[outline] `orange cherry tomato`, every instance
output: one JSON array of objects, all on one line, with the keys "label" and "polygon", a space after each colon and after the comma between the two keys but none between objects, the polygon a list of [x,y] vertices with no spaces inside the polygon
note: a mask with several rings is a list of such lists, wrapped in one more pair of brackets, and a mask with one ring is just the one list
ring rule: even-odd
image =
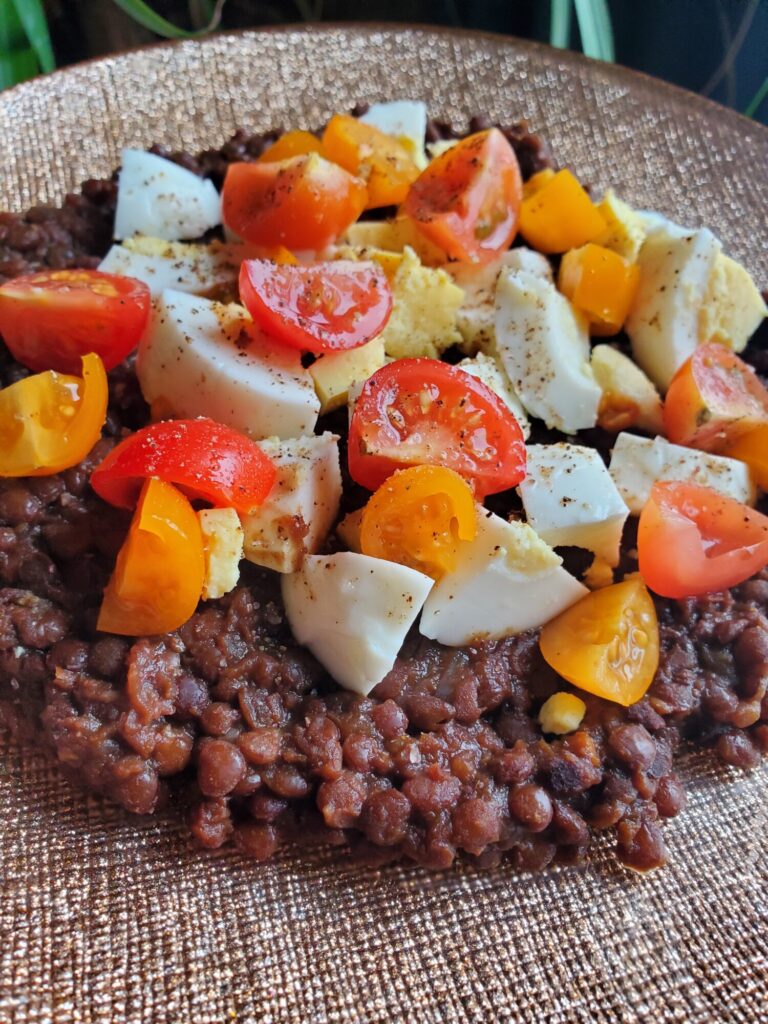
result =
[{"label": "orange cherry tomato", "polygon": [[458,367],[430,358],[397,359],[375,372],[365,383],[351,418],[348,440],[348,466],[353,480],[374,491],[396,470],[422,464],[448,466],[470,482],[479,498],[513,487],[525,477],[526,451],[521,428],[509,409],[487,385]]},{"label": "orange cherry tomato", "polygon": [[592,243],[588,243],[583,247],[566,252],[561,261],[558,278],[558,287],[571,303],[584,313],[590,321],[590,333],[599,336],[614,335],[621,329],[627,316],[639,282],[639,268],[611,250]]},{"label": "orange cherry tomato", "polygon": [[294,130],[284,134],[265,150],[257,160],[262,163],[276,162],[295,157],[321,152],[321,141],[311,132],[300,130]]},{"label": "orange cherry tomato", "polygon": [[592,240],[605,229],[606,223],[602,215],[573,174],[568,169],[563,169],[547,180],[521,203],[519,226],[520,232],[528,244],[542,253],[560,253],[579,247]]},{"label": "orange cherry tomato", "polygon": [[679,482],[656,482],[640,516],[637,542],[640,574],[650,589],[665,597],[680,598],[721,591],[743,582],[768,564],[768,517],[745,505],[710,488]]},{"label": "orange cherry tomato", "polygon": [[765,491],[768,490],[768,423],[743,435],[724,449],[724,454],[742,461],[746,463],[754,480],[758,487]]},{"label": "orange cherry tomato", "polygon": [[667,436],[673,442],[709,451],[720,452],[740,437],[768,423],[768,389],[761,383],[754,370],[730,349],[717,343],[708,343],[698,347],[694,353],[680,368],[672,379],[665,399],[663,414]]},{"label": "orange cherry tomato", "polygon": [[150,291],[146,284],[132,278],[108,274],[95,270],[72,269],[47,271],[13,279],[0,287],[0,334],[16,360],[34,371],[55,370],[63,373],[78,374],[82,357],[91,352],[97,353],[108,370],[124,360],[137,344],[147,323],[150,307]]},{"label": "orange cherry tomato", "polygon": [[402,208],[403,212],[413,220],[424,236],[456,260],[485,263],[508,248],[516,234],[522,195],[522,181],[515,153],[501,132],[494,128],[467,137],[433,160],[411,186]]},{"label": "orange cherry tomato", "polygon": [[82,377],[66,376],[51,370],[25,378],[0,391],[0,477],[39,476],[50,475],[76,465],[86,457],[99,438],[106,418],[108,395],[107,377],[101,359],[95,353],[82,357]]},{"label": "orange cherry tomato", "polygon": [[545,660],[557,673],[580,689],[627,707],[641,699],[651,684],[658,666],[660,649],[658,621],[653,601],[641,579],[631,577],[621,582],[592,592],[543,627],[540,637],[540,649]]},{"label": "orange cherry tomato", "polygon": [[339,114],[331,118],[323,134],[322,151],[325,157],[366,181],[368,193],[367,209],[399,204],[405,199],[410,185],[419,175],[419,171],[405,147],[396,139],[352,116]]},{"label": "orange cherry tomato", "polygon": [[445,467],[422,465],[399,471],[388,478],[371,497],[363,512],[360,531],[362,553],[411,567],[436,579],[455,567],[457,549],[462,542],[472,540],[476,533],[476,511],[472,490],[457,473]]},{"label": "orange cherry tomato", "polygon": [[365,183],[342,168],[313,153],[274,163],[233,163],[228,169],[222,192],[222,211],[224,223],[249,243],[270,249],[282,246],[294,251],[319,250],[335,241],[358,217],[366,205],[367,195]]},{"label": "orange cherry tomato", "polygon": [[198,517],[188,500],[171,484],[153,478],[145,481],[128,536],[118,555],[115,569],[106,588],[97,624],[98,630],[130,636],[163,634],[178,628],[194,613],[201,595],[205,576],[204,544]]}]

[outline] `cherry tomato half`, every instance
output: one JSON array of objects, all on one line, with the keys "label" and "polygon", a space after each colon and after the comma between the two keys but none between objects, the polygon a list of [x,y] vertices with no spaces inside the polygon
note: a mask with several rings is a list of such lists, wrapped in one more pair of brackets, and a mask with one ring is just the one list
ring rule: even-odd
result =
[{"label": "cherry tomato half", "polygon": [[128,508],[134,506],[145,477],[155,477],[177,485],[191,498],[204,500],[218,506],[234,508],[245,515],[262,504],[272,488],[276,475],[274,464],[255,442],[229,427],[204,418],[189,420],[171,420],[153,424],[132,434],[114,448],[91,474],[91,485],[97,494],[112,505]]},{"label": "cherry tomato half", "polygon": [[427,238],[457,260],[476,262],[488,261],[509,247],[516,233],[522,196],[522,178],[514,151],[502,133],[494,128],[467,137],[433,160],[411,186],[402,208]]},{"label": "cherry tomato half", "polygon": [[367,208],[371,209],[400,204],[405,199],[410,185],[419,175],[419,171],[405,147],[396,139],[352,116],[337,114],[328,122],[323,135],[322,148],[324,156],[365,181],[368,193]]},{"label": "cherry tomato half", "polygon": [[131,636],[162,634],[178,628],[193,614],[200,599],[205,575],[205,561],[203,539],[198,517],[188,500],[173,485],[152,478],[144,483],[128,536],[118,555],[115,569],[106,588],[96,627],[102,631]]},{"label": "cherry tomato half", "polygon": [[380,369],[366,381],[351,418],[348,446],[349,471],[354,480],[373,491],[396,470],[419,464],[442,465],[452,469],[473,485],[475,494],[480,498],[516,486],[525,476],[526,453],[521,427],[502,400],[482,382],[459,368],[434,359],[419,358],[397,360]]},{"label": "cherry tomato half", "polygon": [[265,248],[283,246],[294,251],[317,251],[334,242],[342,232],[354,222],[365,207],[368,196],[364,182],[314,153],[272,163],[234,163],[229,166],[222,191],[222,212],[224,224],[248,242]]},{"label": "cherry tomato half", "polygon": [[239,285],[241,299],[258,325],[268,334],[291,347],[316,353],[344,350],[360,346],[379,334],[386,324],[392,308],[392,291],[381,267],[372,261],[331,261],[310,266],[280,265],[268,260],[245,260],[241,267]]},{"label": "cherry tomato half", "polygon": [[741,583],[768,564],[768,517],[745,505],[706,487],[680,482],[656,482],[640,517],[637,542],[640,574],[648,587],[663,597],[680,598],[720,591]]},{"label": "cherry tomato half", "polygon": [[754,370],[729,348],[716,343],[708,343],[698,347],[694,353],[680,368],[672,379],[665,399],[663,415],[667,435],[672,442],[718,453],[744,435],[768,423],[768,389],[761,383]]},{"label": "cherry tomato half", "polygon": [[150,308],[150,291],[146,284],[135,279],[85,269],[46,271],[13,279],[0,287],[0,334],[16,360],[34,371],[55,370],[62,373],[77,374],[80,370],[82,357],[92,351],[99,355],[107,370],[123,361],[138,343],[146,325]]},{"label": "cherry tomato half", "polygon": [[360,529],[360,542],[362,553],[408,566],[436,579],[455,567],[457,550],[462,542],[474,540],[477,529],[477,515],[472,491],[466,482],[454,471],[441,466],[421,465],[396,472],[385,481],[371,497],[363,512]]}]

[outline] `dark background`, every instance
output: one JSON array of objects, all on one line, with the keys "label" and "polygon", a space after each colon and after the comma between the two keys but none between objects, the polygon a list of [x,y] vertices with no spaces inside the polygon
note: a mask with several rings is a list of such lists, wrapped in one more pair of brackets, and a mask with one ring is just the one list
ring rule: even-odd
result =
[{"label": "dark background", "polygon": [[[768,74],[768,0],[610,0],[617,62],[648,73],[706,95],[744,112]],[[548,41],[550,0],[368,0],[363,4],[340,0],[226,0],[221,24],[224,29],[269,25],[306,20],[339,21],[393,21],[458,26]],[[158,38],[123,14],[111,0],[46,0],[57,63],[61,64],[142,44]],[[153,0],[152,7],[180,26],[190,27],[190,11],[195,14],[195,0]],[[737,53],[729,57],[728,51],[741,26],[748,27]],[[768,99],[753,116],[766,123],[768,119]],[[581,48],[574,18],[570,47]]]}]

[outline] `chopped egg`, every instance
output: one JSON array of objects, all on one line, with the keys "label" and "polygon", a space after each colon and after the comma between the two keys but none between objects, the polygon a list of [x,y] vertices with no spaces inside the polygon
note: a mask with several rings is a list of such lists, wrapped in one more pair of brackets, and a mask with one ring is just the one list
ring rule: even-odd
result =
[{"label": "chopped egg", "polygon": [[561,567],[561,558],[527,525],[516,521],[508,522],[483,508],[478,508],[478,533],[473,541],[463,543],[458,549],[455,569],[445,574],[435,585],[422,610],[420,629],[422,634],[448,646],[462,646],[483,640],[498,639],[542,625],[588,593],[588,589]]},{"label": "chopped egg", "polygon": [[295,572],[308,554],[314,554],[320,549],[338,514],[342,486],[337,435],[325,431],[322,435],[283,440],[270,437],[258,443],[277,469],[277,477],[269,496],[258,509],[242,518],[244,533],[244,557],[254,563],[282,573]]},{"label": "chopped egg", "polygon": [[564,691],[560,691],[552,695],[542,706],[539,712],[539,722],[544,733],[562,735],[575,731],[580,726],[586,711],[586,705],[584,701],[575,695]]},{"label": "chopped egg", "polygon": [[478,378],[499,396],[512,413],[518,422],[526,439],[530,434],[530,423],[523,407],[503,367],[498,360],[491,356],[479,352],[475,357],[462,360],[458,363],[459,368]]},{"label": "chopped egg", "polygon": [[720,251],[720,243],[708,229],[687,233],[676,225],[668,224],[651,231],[642,247],[637,261],[640,271],[639,286],[624,327],[631,340],[634,359],[660,389],[666,390],[674,374],[702,341],[699,328],[700,312],[707,294],[710,278]]},{"label": "chopped egg", "polygon": [[746,269],[736,261],[720,253],[716,260],[699,314],[699,338],[701,342],[717,342],[730,347],[737,352],[742,351],[768,312],[760,292]]},{"label": "chopped egg", "polygon": [[247,249],[243,246],[229,245],[213,242],[206,245],[174,242],[143,236],[136,236],[111,247],[98,269],[103,272],[135,278],[147,284],[154,300],[166,289],[211,297],[236,295],[237,280],[241,262],[246,257]]},{"label": "chopped egg", "polygon": [[207,416],[257,439],[275,435],[289,439],[313,432],[320,406],[311,376],[302,365],[299,351],[276,345],[258,331],[244,307],[224,304],[168,289],[156,301],[138,351],[137,375],[144,397],[152,407],[154,418]]},{"label": "chopped egg", "polygon": [[239,578],[239,563],[243,556],[243,530],[237,512],[231,508],[214,508],[201,510],[197,513],[203,538],[205,561],[205,578],[201,597],[206,600],[218,598],[229,592],[237,585]]},{"label": "chopped egg", "polygon": [[426,104],[422,101],[406,100],[400,100],[373,104],[358,120],[375,127],[387,134],[396,138],[406,149],[419,170],[426,168],[425,140],[428,116]]},{"label": "chopped egg", "polygon": [[114,228],[114,238],[120,240],[135,234],[149,235],[171,241],[196,238],[221,223],[220,197],[213,183],[169,160],[141,150],[125,149],[122,153],[122,164],[119,176]]},{"label": "chopped egg", "polygon": [[423,236],[410,218],[403,216],[392,220],[376,221],[358,221],[347,229],[340,242],[355,247],[371,248],[396,253],[402,253],[407,245],[413,250],[424,265],[431,267],[439,266],[445,263],[447,259],[445,252]]},{"label": "chopped egg", "polygon": [[603,392],[599,413],[599,424],[610,430],[611,418],[626,417],[623,426],[631,425],[652,434],[664,433],[664,428],[661,398],[655,386],[642,370],[627,356],[609,344],[598,344],[593,347],[591,355],[591,365],[596,382]]},{"label": "chopped egg", "polygon": [[362,551],[361,538],[361,526],[364,507],[347,514],[338,524],[336,528],[336,534],[341,541],[349,550],[360,553]]},{"label": "chopped egg", "polygon": [[518,488],[529,524],[544,541],[553,546],[573,546],[587,549],[613,566],[618,565],[620,544],[628,509],[600,455],[595,449],[566,443],[528,445],[526,476]]},{"label": "chopped egg", "polygon": [[456,138],[444,139],[429,143],[427,143],[426,148],[429,159],[433,160],[440,156],[454,147],[461,139]]},{"label": "chopped egg", "polygon": [[608,189],[597,209],[606,221],[606,229],[592,241],[615,252],[631,263],[636,261],[646,236],[646,228],[641,215],[616,196],[612,189]]},{"label": "chopped egg", "polygon": [[735,459],[703,452],[670,443],[661,437],[650,439],[627,433],[619,433],[613,450],[609,470],[619,491],[632,514],[639,515],[650,496],[651,488],[656,481],[683,481],[708,487],[744,503],[755,504],[756,490],[746,464]]},{"label": "chopped egg", "polygon": [[434,582],[430,578],[414,570],[392,562],[352,552],[343,552],[330,556],[308,556],[299,571],[283,577],[282,592],[289,624],[297,641],[306,645],[340,685],[366,696],[391,670],[407,633],[417,616]]},{"label": "chopped egg", "polygon": [[365,344],[345,351],[329,352],[320,356],[309,368],[321,405],[321,415],[347,404],[349,387],[357,382],[363,382],[385,364],[384,340],[382,336],[378,336]]},{"label": "chopped egg", "polygon": [[569,433],[595,426],[601,394],[589,363],[590,351],[586,322],[547,278],[526,270],[502,270],[496,287],[495,334],[497,352],[518,396],[529,413],[543,420],[550,427]]}]

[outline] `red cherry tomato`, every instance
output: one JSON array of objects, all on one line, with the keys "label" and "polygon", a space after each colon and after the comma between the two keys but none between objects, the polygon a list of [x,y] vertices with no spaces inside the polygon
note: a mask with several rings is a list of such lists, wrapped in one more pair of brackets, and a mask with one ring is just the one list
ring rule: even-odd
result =
[{"label": "red cherry tomato", "polygon": [[730,349],[717,343],[700,345],[676,373],[671,382],[664,403],[664,422],[668,438],[675,443],[715,452],[723,451],[742,436],[768,423],[768,391],[751,367]]},{"label": "red cherry tomato", "polygon": [[514,151],[502,133],[494,128],[467,137],[431,162],[411,187],[402,208],[427,238],[458,261],[485,262],[507,249],[515,236],[522,199],[522,178]]},{"label": "red cherry tomato", "polygon": [[330,244],[357,219],[367,203],[367,190],[363,181],[314,153],[272,163],[233,163],[228,169],[222,192],[222,212],[224,223],[249,243],[267,248],[282,246],[294,251],[319,250]]},{"label": "red cherry tomato", "polygon": [[722,495],[710,488],[679,482],[656,482],[640,517],[638,531],[639,572],[650,590],[665,597],[680,598],[720,591],[741,583],[768,564],[768,517],[733,499]]},{"label": "red cherry tomato", "polygon": [[135,506],[144,479],[151,477],[177,485],[191,498],[205,500],[222,507],[232,507],[245,515],[262,504],[270,491],[276,476],[274,464],[255,442],[229,427],[204,418],[190,420],[171,420],[151,425],[131,435],[115,447],[92,473],[91,485],[96,493],[110,504],[127,508]]},{"label": "red cherry tomato", "polygon": [[482,382],[459,368],[434,359],[399,359],[374,373],[365,383],[351,419],[348,447],[349,470],[353,480],[373,491],[396,470],[420,464],[442,465],[455,471],[473,485],[477,498],[505,490],[519,483],[525,476],[526,453],[522,432],[518,422],[501,399]]},{"label": "red cherry tomato", "polygon": [[102,273],[94,269],[46,271],[13,279],[0,287],[0,334],[16,360],[34,371],[54,370],[63,373],[79,375],[83,356],[94,351],[100,357],[107,370],[122,362],[138,343],[147,322],[150,306],[150,291],[146,284],[132,278]]},{"label": "red cherry tomato", "polygon": [[355,348],[365,343],[381,332],[388,321],[392,306],[392,292],[384,273],[376,262],[343,260],[307,266],[278,264],[269,260],[245,260],[241,267],[239,285],[241,299],[258,325],[274,338],[294,348],[317,353]]}]

